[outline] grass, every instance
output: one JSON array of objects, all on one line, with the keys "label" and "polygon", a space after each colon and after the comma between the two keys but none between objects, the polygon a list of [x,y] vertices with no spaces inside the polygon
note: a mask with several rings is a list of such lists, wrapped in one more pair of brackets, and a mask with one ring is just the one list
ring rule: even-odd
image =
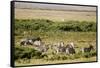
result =
[{"label": "grass", "polygon": [[[91,21],[92,22],[84,21],[70,21],[60,22],[62,21],[57,22],[45,19],[31,19],[33,20],[25,19],[27,20],[23,19],[19,20],[20,19],[16,19],[15,22],[15,64],[16,66],[25,65],[33,65],[44,64],[48,64],[65,63],[82,62],[87,62],[96,61],[96,51],[95,51],[88,53],[83,53],[85,54],[80,53],[80,49],[83,47],[87,47],[90,43],[93,44],[96,50],[96,28],[95,30],[96,26],[95,27],[96,23]],[[76,49],[76,54],[72,55],[67,55],[62,53],[56,54],[51,52],[53,52],[52,48],[50,51],[50,48],[46,54],[44,54],[38,51],[34,48],[32,47],[34,46],[20,46],[19,44],[21,39],[25,38],[34,37],[34,36],[36,37],[40,37],[45,44],[48,45],[46,44],[51,44],[51,45],[61,41],[63,41],[66,46],[69,42],[74,42],[75,46],[75,47],[79,47],[77,48]],[[86,28],[82,29],[84,31],[77,30],[77,28],[75,27],[75,30],[74,28],[74,26],[79,26],[77,27],[81,28],[84,26]],[[90,29],[92,29],[90,28],[94,29],[89,31],[86,29],[90,26],[89,30]],[[69,30],[66,30],[68,26],[66,25],[70,25],[70,27],[68,28]],[[69,28],[71,27],[73,27],[73,28],[71,28],[71,30]],[[88,27],[86,26],[89,25]]]},{"label": "grass", "polygon": [[[21,59],[19,64],[19,61],[16,61],[15,64],[17,66],[21,66],[30,65],[34,65],[47,64],[57,64],[66,63],[70,63],[83,62],[89,62],[96,61],[96,57],[93,57],[89,58],[82,58],[71,60],[70,59],[66,60],[58,60],[50,61],[49,59],[49,61],[41,59],[29,59],[31,60],[26,62],[22,60]],[[25,63],[22,63],[23,62]]]},{"label": "grass", "polygon": [[[15,66],[33,65],[46,64],[51,64],[66,63],[83,62],[89,62],[96,61],[96,51],[93,51],[89,53],[84,53],[84,54],[80,52],[80,49],[83,47],[87,47],[91,42],[95,48],[96,50],[96,12],[91,12],[81,11],[68,11],[58,10],[60,11],[54,10],[50,10],[32,9],[21,9],[15,8],[15,35],[14,33],[15,39],[15,56],[14,54],[15,60]],[[74,42],[76,48],[76,54],[72,55],[68,55],[61,53],[58,54],[52,53],[54,51],[51,49],[50,48],[46,54],[47,55],[40,53],[42,52],[37,51],[33,46],[20,46],[20,40],[24,38],[35,37],[40,37],[45,44],[54,44],[58,42],[63,41],[65,45],[69,43],[70,42]]]},{"label": "grass", "polygon": [[40,32],[36,31],[38,32],[34,31],[32,33],[28,32],[24,35],[23,34],[21,35],[15,36],[15,39],[16,43],[20,41],[20,39],[30,37],[35,37],[33,36],[39,37],[37,36],[41,37],[44,42],[48,44],[57,43],[57,42],[62,41],[66,44],[69,42],[70,42],[74,41],[72,42],[76,43],[76,45],[82,46],[83,45],[87,45],[89,43],[94,43],[95,45],[96,41],[96,33],[94,32]]},{"label": "grass", "polygon": [[85,21],[83,20],[88,21],[96,21],[96,12],[84,12],[86,11],[81,12],[69,11],[64,11],[60,10],[62,11],[48,10],[41,10],[37,9],[39,10],[34,9],[36,10],[32,9],[17,9],[16,7],[15,12],[15,18],[18,19],[49,19],[55,21],[65,21],[72,20]]},{"label": "grass", "polygon": [[[64,41],[65,45],[66,44],[71,41],[74,41],[76,47],[79,47],[77,48],[76,49],[76,54],[72,55],[60,54],[54,54],[53,55],[52,50],[50,50],[49,48],[48,53],[45,54],[48,55],[41,58],[35,58],[34,57],[34,56],[30,58],[29,59],[26,57],[25,57],[21,59],[19,57],[19,59],[15,61],[15,65],[17,66],[24,65],[31,65],[46,64],[51,64],[62,63],[66,63],[81,62],[87,62],[96,61],[96,51],[90,53],[86,53],[84,54],[80,53],[81,46],[82,47],[87,47],[88,45],[88,43],[90,43],[94,44],[94,47],[96,47],[96,41],[95,43],[96,39],[95,36],[95,32],[82,32],[82,33],[80,32],[76,33],[78,32],[68,32],[68,33],[60,34],[62,36],[55,36],[56,35],[59,33],[55,34],[57,33],[50,34],[48,38],[44,36],[46,35],[46,33],[42,34],[41,33],[36,34],[34,35],[38,36],[38,34],[40,35],[40,38],[41,36],[43,40],[41,41],[43,41],[47,44],[50,44],[61,41],[61,40]],[[17,47],[23,49],[24,51],[22,52],[23,51],[19,51],[22,53],[24,52],[26,54],[25,52],[27,52],[28,49],[28,53],[35,53],[33,52],[34,48],[31,46],[26,46],[24,47],[18,46],[17,42],[16,45]],[[22,37],[16,36],[15,37],[15,41],[16,39],[18,43],[20,40],[21,39],[27,37],[25,36],[20,36]],[[77,36],[79,37],[77,39],[76,35]],[[31,33],[33,34],[36,32]],[[67,34],[67,37],[65,37],[66,35]],[[76,38],[73,38],[74,36]],[[77,35],[78,33],[79,35]],[[53,36],[51,35],[55,35]],[[72,38],[70,38],[71,36]],[[17,53],[16,55],[18,55]],[[35,56],[36,57],[38,55]]]},{"label": "grass", "polygon": [[[63,11],[61,10],[57,11],[53,10],[49,10],[31,9],[19,9],[15,8],[15,43],[15,65],[18,66],[31,65],[48,64],[68,63],[81,62],[87,62],[96,61],[96,51],[90,52],[92,53],[88,53],[82,54],[80,51],[80,49],[83,47],[87,47],[91,42],[95,48],[96,50],[96,12],[89,12],[81,11],[83,12],[71,11]],[[37,37],[41,37],[42,41],[46,43],[44,44],[52,44],[56,43],[60,41],[63,41],[65,45],[69,43],[70,42],[74,42],[75,46],[79,48],[76,48],[76,54],[72,55],[60,54],[56,54],[52,53],[53,51],[49,49],[47,53],[45,54],[48,56],[46,56],[40,52],[39,52],[32,46],[20,46],[19,44],[21,39],[31,37],[35,37],[33,36]]]},{"label": "grass", "polygon": [[[68,55],[64,53],[55,54],[49,53],[48,52],[44,54],[40,54],[39,52],[35,52],[37,51],[33,49],[35,48],[31,47],[27,46],[29,47],[17,46],[14,48],[18,49],[15,51],[15,55],[17,56],[14,57],[18,56],[21,58],[17,58],[15,61],[15,65],[17,66],[30,65],[48,64],[53,64],[64,63],[68,63],[83,62],[89,62],[96,61],[96,51],[95,50],[90,52],[91,53],[81,53],[80,51],[77,53],[72,55]],[[31,58],[26,58],[30,55],[31,55]],[[30,54],[26,56],[24,56],[26,54]],[[16,55],[17,52],[18,51],[20,52],[17,54]],[[32,57],[32,52],[34,54]],[[21,57],[23,55],[24,57]],[[22,55],[21,55],[19,54],[23,54]]]}]

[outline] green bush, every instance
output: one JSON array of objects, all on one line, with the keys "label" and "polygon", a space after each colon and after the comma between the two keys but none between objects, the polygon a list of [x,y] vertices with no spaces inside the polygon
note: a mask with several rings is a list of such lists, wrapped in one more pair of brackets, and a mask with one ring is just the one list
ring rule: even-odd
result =
[{"label": "green bush", "polygon": [[47,32],[52,31],[74,31],[81,32],[79,31],[84,32],[92,31],[92,32],[96,31],[96,23],[94,22],[80,21],[71,21],[59,22],[55,22],[45,19],[35,19],[27,20],[29,19],[24,20],[20,19],[16,19],[15,22],[15,30],[20,32],[24,30],[25,31],[30,31],[28,30],[33,31],[47,31],[45,32],[49,31]]},{"label": "green bush", "polygon": [[34,20],[36,19],[28,20],[20,20],[16,19],[15,22],[15,28],[16,30],[20,29],[27,30],[47,30],[47,28],[52,22],[53,21],[41,19],[38,19]]},{"label": "green bush", "polygon": [[88,58],[95,56],[96,56],[96,51],[93,51],[89,52],[85,53],[84,52],[83,57]]},{"label": "green bush", "polygon": [[33,48],[25,47],[19,46],[15,46],[15,54],[14,52],[15,55],[14,56],[15,60],[20,59],[24,59],[25,58],[29,59],[34,58],[41,58],[45,56],[43,55],[42,54],[42,53],[38,51]]},{"label": "green bush", "polygon": [[92,22],[82,21],[83,22],[75,21],[70,21],[62,23],[65,25],[60,26],[60,30],[67,31],[80,31],[84,32],[91,31],[96,31],[96,23]]}]

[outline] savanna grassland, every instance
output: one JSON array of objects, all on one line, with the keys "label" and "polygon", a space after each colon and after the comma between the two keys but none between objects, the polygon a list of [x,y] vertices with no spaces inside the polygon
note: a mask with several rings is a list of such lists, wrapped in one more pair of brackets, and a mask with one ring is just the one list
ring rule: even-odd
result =
[{"label": "savanna grassland", "polygon": [[[25,65],[30,65],[47,64],[65,63],[79,62],[83,62],[96,61],[96,12],[92,11],[94,12],[78,11],[64,11],[58,10],[60,11],[54,10],[46,10],[22,9],[15,9],[15,33],[14,31],[15,38],[15,64],[16,66]],[[37,51],[31,46],[20,46],[19,43],[21,39],[31,37],[40,37],[45,44],[52,44],[56,43],[60,41],[63,41],[65,45],[66,44],[70,42],[74,42],[75,46],[79,47],[77,48],[76,49],[76,54],[72,55],[60,54],[53,54],[51,49],[50,48],[46,54],[42,54],[42,53]],[[95,50],[90,53],[81,54],[80,50],[82,47],[86,47],[90,44],[92,44],[94,46]]]},{"label": "savanna grassland", "polygon": [[83,12],[81,11],[69,11],[55,10],[46,10],[32,9],[15,9],[15,18],[18,19],[47,19],[55,21],[67,21],[71,20],[82,21],[96,21],[96,12],[94,11],[89,11],[91,12],[87,11],[88,12],[84,11]]}]

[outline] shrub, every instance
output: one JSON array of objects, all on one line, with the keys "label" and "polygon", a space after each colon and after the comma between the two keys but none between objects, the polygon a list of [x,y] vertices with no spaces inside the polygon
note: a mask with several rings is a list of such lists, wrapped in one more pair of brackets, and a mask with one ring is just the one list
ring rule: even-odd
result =
[{"label": "shrub", "polygon": [[83,57],[87,58],[91,57],[96,56],[96,51],[93,51],[89,52],[85,53],[84,52]]},{"label": "shrub", "polygon": [[72,21],[58,22],[54,22],[50,20],[44,19],[35,19],[27,20],[29,19],[24,20],[20,19],[16,19],[15,22],[15,30],[19,32],[24,31],[30,31],[28,30],[33,31],[47,31],[45,32],[49,31],[47,32],[52,31],[74,31],[81,32],[79,31],[84,32],[92,31],[92,32],[96,31],[96,23],[94,22],[80,21]]},{"label": "shrub", "polygon": [[29,59],[34,58],[41,58],[45,56],[43,55],[42,54],[42,53],[38,51],[33,48],[25,47],[19,46],[15,46],[15,54],[14,52],[15,56],[14,54],[15,60],[20,59],[24,59],[25,58]]}]

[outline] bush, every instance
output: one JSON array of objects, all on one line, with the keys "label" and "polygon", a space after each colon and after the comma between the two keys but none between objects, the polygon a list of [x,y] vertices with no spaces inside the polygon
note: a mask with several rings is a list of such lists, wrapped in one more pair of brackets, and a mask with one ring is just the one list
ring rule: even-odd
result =
[{"label": "bush", "polygon": [[81,32],[79,31],[83,32],[92,31],[96,31],[96,23],[92,22],[82,21],[83,22],[75,21],[70,21],[62,23],[65,25],[60,26],[60,28],[58,29],[65,31],[78,31]]},{"label": "bush", "polygon": [[95,22],[91,22],[83,21],[82,22],[78,21],[73,21],[59,22],[55,22],[45,19],[37,19],[27,20],[29,19],[24,20],[20,19],[16,19],[15,22],[15,30],[19,32],[24,31],[22,30],[26,31],[30,31],[28,30],[33,31],[47,31],[45,32],[49,31],[47,32],[52,31],[74,31],[81,32],[79,31],[84,32],[92,31],[92,32],[96,31],[96,23]]},{"label": "bush", "polygon": [[26,30],[47,30],[47,27],[53,22],[49,20],[39,19],[26,20],[22,20],[16,19],[15,22],[15,29],[17,30],[21,29]]},{"label": "bush", "polygon": [[34,58],[41,58],[45,56],[43,55],[42,54],[42,53],[38,51],[33,48],[26,47],[16,46],[15,47],[15,54],[14,52],[15,56],[14,54],[15,60],[20,59],[24,59],[25,58],[29,59]]},{"label": "bush", "polygon": [[96,56],[96,51],[93,51],[89,52],[85,53],[84,52],[83,57],[88,58],[95,56]]}]

